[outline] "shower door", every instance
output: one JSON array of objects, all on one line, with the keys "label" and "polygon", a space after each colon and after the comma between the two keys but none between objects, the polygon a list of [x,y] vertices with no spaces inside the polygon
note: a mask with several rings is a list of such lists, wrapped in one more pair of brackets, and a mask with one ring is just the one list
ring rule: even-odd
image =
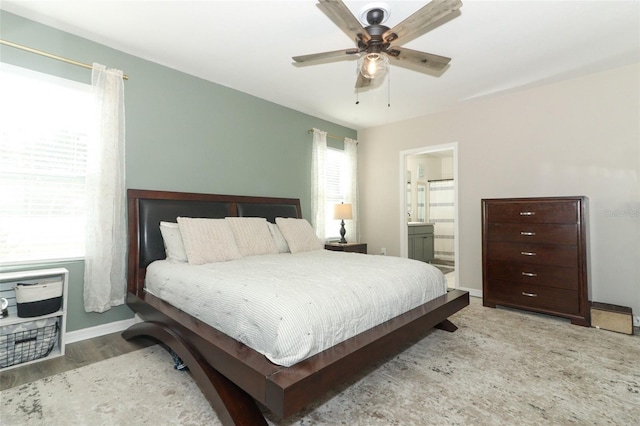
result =
[{"label": "shower door", "polygon": [[446,179],[444,180],[432,180],[428,182],[429,186],[429,201],[428,205],[429,211],[429,222],[434,223],[434,252],[436,260],[454,261],[455,257],[454,247],[455,247],[454,241],[455,237],[454,233],[454,179]]}]

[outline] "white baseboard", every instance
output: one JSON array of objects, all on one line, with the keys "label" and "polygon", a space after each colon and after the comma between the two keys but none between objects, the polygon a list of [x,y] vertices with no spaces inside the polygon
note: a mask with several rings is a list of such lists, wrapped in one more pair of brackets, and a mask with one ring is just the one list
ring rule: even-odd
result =
[{"label": "white baseboard", "polygon": [[101,325],[78,330],[65,333],[65,344],[68,344],[104,335],[112,333],[124,331],[125,329],[134,324],[141,321],[137,316],[132,319],[117,321]]},{"label": "white baseboard", "polygon": [[482,298],[482,290],[469,288],[461,287],[457,287],[455,288],[460,290],[467,291],[468,291],[470,296],[475,297]]}]

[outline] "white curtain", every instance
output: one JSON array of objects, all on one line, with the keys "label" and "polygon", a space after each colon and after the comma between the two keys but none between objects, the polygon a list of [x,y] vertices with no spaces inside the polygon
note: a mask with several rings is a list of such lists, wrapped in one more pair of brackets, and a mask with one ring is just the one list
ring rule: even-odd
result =
[{"label": "white curtain", "polygon": [[84,282],[84,306],[86,312],[103,312],[113,307],[124,303],[126,292],[126,264],[127,242],[125,215],[125,128],[123,72],[118,70],[108,69],[103,65],[93,63],[92,84],[96,102],[97,135],[90,145],[88,155],[87,188],[87,219]]},{"label": "white curtain", "polygon": [[325,187],[326,177],[326,169],[327,133],[314,128],[313,135],[311,178],[311,205],[313,226],[317,235],[321,240],[325,240],[325,218],[326,212],[325,199],[326,191]]},{"label": "white curtain", "polygon": [[344,202],[352,204],[352,219],[346,230],[346,237],[347,241],[355,242],[359,241],[358,201],[357,174],[357,141],[346,137],[344,141],[345,165],[344,175],[345,189],[345,198]]}]

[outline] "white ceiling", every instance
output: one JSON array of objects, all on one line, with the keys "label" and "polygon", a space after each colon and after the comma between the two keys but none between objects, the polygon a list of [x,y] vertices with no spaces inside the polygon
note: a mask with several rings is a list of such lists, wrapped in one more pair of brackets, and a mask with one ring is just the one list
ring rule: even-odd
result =
[{"label": "white ceiling", "polygon": [[[406,47],[453,58],[449,68],[439,77],[395,66],[390,69],[390,91],[386,79],[381,86],[360,93],[358,106],[355,93],[356,63],[350,60],[307,66],[293,66],[292,56],[349,48],[354,45],[311,0],[197,1],[21,1],[3,0],[0,7],[5,10],[195,76],[358,130],[431,113],[463,102],[640,62],[640,1],[464,0],[459,16],[406,43]],[[385,25],[392,27],[424,5],[426,1],[388,1],[389,18]],[[346,4],[356,16],[372,2],[345,0]],[[129,75],[132,81],[144,75]],[[391,107],[386,106],[390,95]]]}]

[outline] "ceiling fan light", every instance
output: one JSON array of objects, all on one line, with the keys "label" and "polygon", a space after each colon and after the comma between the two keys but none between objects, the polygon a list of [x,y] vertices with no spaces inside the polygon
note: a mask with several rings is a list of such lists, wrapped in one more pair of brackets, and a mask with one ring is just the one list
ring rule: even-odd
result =
[{"label": "ceiling fan light", "polygon": [[387,69],[389,60],[386,54],[382,53],[367,53],[359,58],[358,63],[358,70],[363,76],[369,79],[374,79],[384,75]]}]

